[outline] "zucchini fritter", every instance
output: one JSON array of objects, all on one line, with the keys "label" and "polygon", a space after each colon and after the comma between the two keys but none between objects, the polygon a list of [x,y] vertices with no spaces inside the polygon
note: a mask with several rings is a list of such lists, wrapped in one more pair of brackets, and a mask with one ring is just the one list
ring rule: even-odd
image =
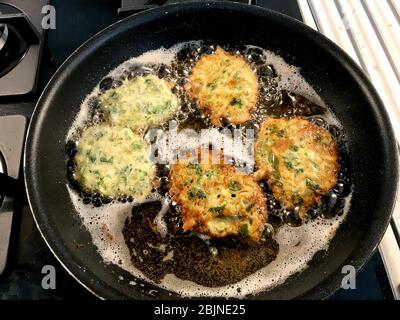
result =
[{"label": "zucchini fritter", "polygon": [[221,126],[221,118],[225,118],[234,124],[242,124],[251,119],[251,112],[254,111],[258,99],[259,89],[257,76],[243,58],[229,53],[218,47],[214,54],[206,55],[197,62],[191,73],[186,89],[191,97],[198,100],[200,108],[205,112],[210,115],[212,124],[216,126]]},{"label": "zucchini fritter", "polygon": [[229,236],[236,236],[255,241],[260,240],[267,217],[266,203],[260,186],[250,177],[239,173],[234,167],[224,164],[211,164],[211,158],[207,164],[179,163],[171,166],[170,179],[170,194],[173,200],[178,204],[183,223],[183,229],[187,231],[191,230],[202,234],[206,234],[212,237],[221,238]]},{"label": "zucchini fritter", "polygon": [[112,124],[131,128],[133,130],[145,129],[159,124],[170,118],[173,113],[175,113],[179,105],[178,98],[173,94],[169,85],[165,80],[160,79],[154,75],[137,76],[136,78],[125,80],[120,87],[110,89],[101,95],[100,99],[102,107],[108,115]]},{"label": "zucchini fritter", "polygon": [[303,218],[308,209],[319,201],[321,196],[325,194],[335,186],[339,169],[338,160],[338,147],[336,142],[329,132],[313,123],[301,118],[285,119],[268,118],[262,125],[255,146],[255,159],[259,169],[254,175],[259,180],[265,178],[272,190],[274,195],[281,203],[285,207],[289,209],[299,208],[299,216]]},{"label": "zucchini fritter", "polygon": [[114,197],[119,196],[133,196],[134,198],[141,199],[145,198],[151,190],[151,182],[155,175],[155,170],[153,166],[149,161],[147,155],[147,145],[144,139],[134,133],[129,128],[113,127],[103,124],[87,128],[83,133],[79,141],[77,153],[75,157],[76,165],[75,175],[83,190],[100,194],[106,196]]}]

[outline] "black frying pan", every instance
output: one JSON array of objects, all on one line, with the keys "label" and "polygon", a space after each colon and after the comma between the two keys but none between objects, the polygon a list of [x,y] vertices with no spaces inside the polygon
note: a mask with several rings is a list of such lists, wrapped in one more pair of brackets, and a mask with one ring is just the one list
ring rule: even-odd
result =
[{"label": "black frying pan", "polygon": [[[343,265],[352,264],[358,271],[372,255],[387,228],[393,208],[398,178],[396,144],[389,120],[384,107],[372,85],[352,60],[334,44],[321,35],[291,18],[257,7],[224,2],[197,3],[196,2],[161,7],[130,17],[111,26],[84,44],[62,65],[45,90],[39,101],[32,118],[26,144],[24,164],[26,188],[31,208],[38,226],[47,244],[66,269],[86,288],[102,298],[127,298],[138,299],[175,297],[162,289],[153,297],[145,293],[152,285],[134,286],[127,284],[133,277],[115,265],[105,265],[98,254],[71,203],[67,192],[64,143],[67,132],[79,109],[81,102],[108,72],[129,58],[162,46],[169,47],[182,41],[212,39],[217,43],[240,44],[253,44],[278,53],[288,62],[301,68],[302,74],[327,103],[344,126],[349,141],[350,159],[354,192],[350,215],[333,240],[328,253],[316,255],[307,270],[293,276],[282,285],[270,291],[257,294],[256,299],[325,298],[339,288],[342,279],[341,270]],[[76,243],[89,243],[84,248],[77,248]],[[120,274],[125,278],[119,282]]]}]

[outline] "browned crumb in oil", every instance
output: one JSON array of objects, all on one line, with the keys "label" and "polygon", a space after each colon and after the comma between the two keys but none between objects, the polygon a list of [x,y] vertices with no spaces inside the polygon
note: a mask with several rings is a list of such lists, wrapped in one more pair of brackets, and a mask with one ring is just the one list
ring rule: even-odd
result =
[{"label": "browned crumb in oil", "polygon": [[218,287],[236,283],[252,274],[275,260],[279,250],[278,243],[271,238],[253,245],[242,243],[228,243],[213,244],[216,253],[212,253],[209,245],[205,241],[194,235],[182,233],[179,227],[180,222],[178,216],[171,212],[165,217],[170,233],[166,238],[161,238],[153,223],[155,217],[161,208],[161,204],[158,201],[137,206],[133,209],[131,218],[127,218],[123,231],[124,239],[129,249],[132,263],[153,281],[160,282],[166,274],[173,274],[182,280],[189,280],[201,285],[212,287]]},{"label": "browned crumb in oil", "polygon": [[114,239],[114,238],[107,225],[106,224],[102,224],[101,229],[101,230],[106,238],[111,241]]}]

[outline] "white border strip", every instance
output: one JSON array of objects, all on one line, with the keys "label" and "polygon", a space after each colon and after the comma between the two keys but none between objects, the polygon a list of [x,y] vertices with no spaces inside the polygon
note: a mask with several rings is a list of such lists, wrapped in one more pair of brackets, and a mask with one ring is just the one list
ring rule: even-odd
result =
[{"label": "white border strip", "polygon": [[[361,1],[357,0],[347,1],[349,0],[337,0],[343,10],[343,14],[348,24],[349,29],[351,29],[355,35],[359,49],[362,53],[366,67],[372,81],[384,102],[394,128],[398,140],[400,140],[400,107],[398,104],[398,94],[400,91],[400,84],[389,61],[385,51],[382,47],[378,37],[363,7]],[[379,0],[382,6],[387,3],[383,1]]]},{"label": "white border strip", "polygon": [[316,24],[309,6],[307,2],[307,0],[298,0],[299,6],[303,19],[303,20],[305,23],[306,24],[315,30],[318,31],[317,25]]},{"label": "white border strip", "polygon": [[391,226],[390,225],[382,240],[379,246],[379,250],[386,269],[389,281],[391,285],[394,296],[396,300],[400,300],[400,271],[399,264],[400,250],[398,246],[395,246],[392,244],[397,242],[395,235]]}]

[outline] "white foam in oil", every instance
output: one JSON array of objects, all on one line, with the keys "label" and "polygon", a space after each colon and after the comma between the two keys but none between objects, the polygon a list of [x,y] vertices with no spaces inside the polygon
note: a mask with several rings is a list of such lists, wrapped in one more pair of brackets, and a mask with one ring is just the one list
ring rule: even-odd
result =
[{"label": "white foam in oil", "polygon": [[[344,213],[339,217],[329,220],[318,218],[296,228],[285,225],[278,230],[274,237],[279,245],[279,253],[276,260],[257,272],[235,284],[216,288],[205,287],[192,282],[182,280],[171,274],[167,275],[159,286],[187,297],[197,296],[212,297],[230,297],[241,298],[249,294],[253,294],[270,289],[285,282],[290,276],[307,268],[308,263],[318,251],[327,250],[332,239],[349,212],[351,201],[351,195],[346,198]],[[123,204],[115,202],[96,208],[91,205],[85,205],[75,191],[68,187],[73,205],[80,216],[83,224],[91,235],[94,244],[105,262],[116,264],[137,277],[153,283],[143,275],[141,271],[132,265],[130,255],[123,236],[122,231],[125,221],[136,202]],[[310,85],[302,77],[299,69],[286,63],[283,59],[272,52],[264,51],[268,64],[272,64],[280,78],[278,85],[280,90],[286,90],[299,94],[320,105],[325,106],[324,102]],[[163,48],[145,53],[141,56],[130,59],[122,64],[110,73],[109,77],[117,78],[134,64],[155,65],[170,65],[176,57],[177,53],[189,44],[179,44],[169,49]],[[89,105],[90,98],[97,96],[100,91],[97,87],[83,102],[80,110],[67,136],[66,141],[75,138],[79,129],[83,128],[90,116]],[[165,236],[166,228],[162,213],[156,217],[156,225]],[[329,114],[323,117],[330,124],[341,126],[334,116]],[[151,200],[162,200],[159,195],[152,194]],[[168,259],[173,259],[173,252],[169,252]]]}]

